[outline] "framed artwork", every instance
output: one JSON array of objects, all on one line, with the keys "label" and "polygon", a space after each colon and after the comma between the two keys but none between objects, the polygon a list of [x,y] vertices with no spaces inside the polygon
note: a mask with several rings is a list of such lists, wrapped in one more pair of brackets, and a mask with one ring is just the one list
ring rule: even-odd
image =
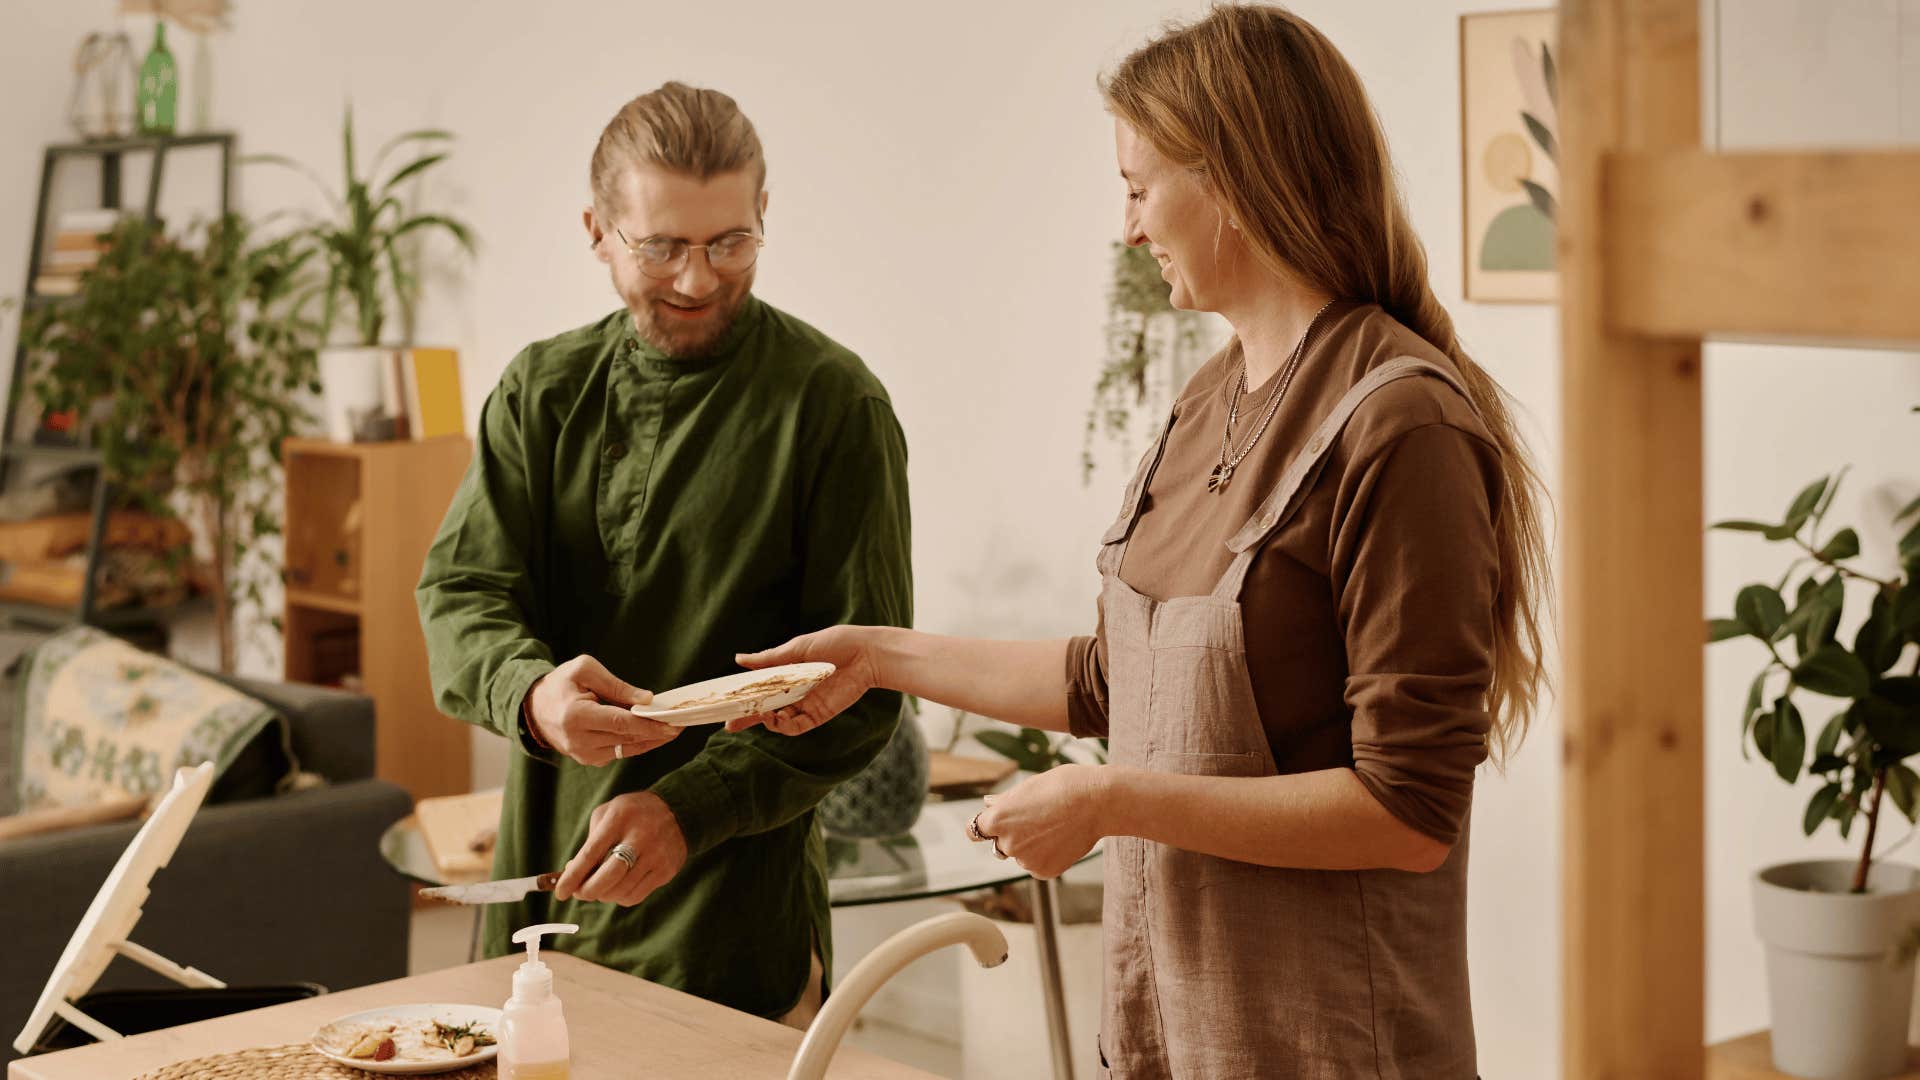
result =
[{"label": "framed artwork", "polygon": [[1555,223],[1559,185],[1557,136],[1556,13],[1551,9],[1467,14],[1460,17],[1464,290],[1468,301],[1552,302],[1558,297],[1555,267]]}]

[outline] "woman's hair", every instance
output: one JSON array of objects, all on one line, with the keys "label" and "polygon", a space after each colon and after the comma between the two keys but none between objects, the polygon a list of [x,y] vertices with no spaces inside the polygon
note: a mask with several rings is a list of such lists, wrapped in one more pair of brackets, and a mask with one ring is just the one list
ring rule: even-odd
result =
[{"label": "woman's hair", "polygon": [[1268,270],[1313,285],[1339,299],[1374,303],[1451,359],[1501,454],[1503,478],[1495,520],[1500,573],[1495,602],[1493,674],[1486,701],[1491,714],[1490,757],[1501,764],[1519,749],[1544,687],[1543,634],[1553,586],[1540,510],[1546,501],[1542,482],[1515,428],[1507,394],[1462,349],[1449,316],[1428,286],[1426,255],[1401,201],[1383,133],[1359,77],[1335,47],[1307,21],[1276,5],[1219,5],[1195,23],[1175,27],[1129,55],[1100,86],[1109,108],[1168,159],[1200,175]]},{"label": "woman's hair", "polygon": [[765,183],[765,162],[756,130],[732,98],[721,92],[671,81],[626,103],[607,125],[599,139],[591,161],[590,182],[595,205],[606,211],[616,207],[615,186],[619,171],[634,164],[652,165],[703,180],[719,174],[753,168],[757,185]]}]

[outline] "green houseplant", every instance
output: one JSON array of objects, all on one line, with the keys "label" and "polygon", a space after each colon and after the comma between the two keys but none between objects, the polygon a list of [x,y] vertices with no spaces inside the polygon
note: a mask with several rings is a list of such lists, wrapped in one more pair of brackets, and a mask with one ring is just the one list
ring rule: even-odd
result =
[{"label": "green houseplant", "polygon": [[[451,133],[433,128],[405,132],[385,142],[362,171],[356,147],[351,106],[343,119],[341,181],[337,190],[314,171],[283,155],[262,155],[247,159],[292,168],[309,178],[328,204],[330,214],[308,218],[295,234],[295,241],[315,253],[323,270],[319,290],[324,346],[319,361],[326,429],[338,442],[403,437],[404,406],[398,391],[406,348],[411,343],[420,278],[419,241],[434,233],[449,237],[469,255],[475,250],[471,228],[449,215],[412,210],[402,196],[407,187],[447,160]],[[353,344],[338,344],[337,326],[350,311]],[[399,345],[382,345],[393,322],[389,314],[398,314]]]},{"label": "green houseplant", "polygon": [[[1713,528],[1754,534],[1787,547],[1794,555],[1779,582],[1748,584],[1737,593],[1733,615],[1708,621],[1709,640],[1756,642],[1765,657],[1741,712],[1741,737],[1789,784],[1805,773],[1820,781],[1801,818],[1809,836],[1831,821],[1844,839],[1864,822],[1857,859],[1800,861],[1766,868],[1755,879],[1756,927],[1767,946],[1775,1065],[1789,1074],[1867,1080],[1903,1071],[1914,977],[1912,963],[1920,920],[1920,871],[1874,859],[1875,838],[1888,805],[1911,822],[1920,814],[1920,778],[1908,762],[1920,749],[1920,658],[1909,658],[1920,628],[1920,498],[1897,512],[1899,571],[1880,575],[1860,566],[1860,535],[1852,528],[1822,529],[1845,470],[1802,488],[1780,522],[1720,521]],[[1848,641],[1838,632],[1850,595],[1866,600],[1866,615]],[[1823,696],[1836,710],[1814,736],[1801,710]]]},{"label": "green houseplant", "polygon": [[1147,399],[1150,373],[1191,352],[1201,342],[1203,321],[1198,313],[1178,310],[1170,304],[1170,286],[1147,247],[1114,242],[1112,253],[1112,277],[1107,295],[1106,358],[1095,383],[1094,400],[1087,415],[1082,453],[1082,483],[1090,482],[1095,466],[1094,446],[1098,437],[1124,442],[1130,433],[1135,409]]},{"label": "green houseplant", "polygon": [[199,535],[211,584],[222,670],[232,671],[235,659],[234,618],[237,604],[260,605],[263,585],[277,573],[263,542],[279,534],[279,486],[273,482],[283,440],[309,421],[300,395],[313,392],[318,329],[299,300],[307,255],[288,239],[257,244],[244,220],[230,215],[177,239],[142,219],[129,219],[114,230],[101,258],[71,302],[31,310],[23,321],[22,338],[34,365],[29,385],[49,410],[73,409],[90,418],[90,436],[121,499],[154,515],[183,518]]},{"label": "green houseplant", "polygon": [[[378,150],[364,174],[358,168],[351,106],[347,107],[342,130],[342,183],[337,191],[311,169],[283,155],[253,155],[246,160],[290,167],[308,177],[326,200],[333,217],[309,221],[295,234],[318,253],[324,268],[322,327],[330,340],[342,306],[352,309],[356,343],[369,347],[380,344],[391,302],[409,329],[418,288],[418,274],[403,241],[417,233],[442,232],[470,254],[474,251],[473,235],[468,225],[446,214],[410,212],[401,197],[402,185],[423,175],[447,159],[451,133],[433,129],[409,131],[393,137]],[[388,172],[389,160],[402,151],[409,160]]]}]

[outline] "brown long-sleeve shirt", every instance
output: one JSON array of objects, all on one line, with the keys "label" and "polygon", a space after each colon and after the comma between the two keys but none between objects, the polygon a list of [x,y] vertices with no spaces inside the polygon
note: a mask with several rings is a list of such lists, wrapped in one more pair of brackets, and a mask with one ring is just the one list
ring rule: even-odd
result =
[{"label": "brown long-sleeve shirt", "polygon": [[[1499,577],[1493,518],[1501,493],[1500,457],[1485,427],[1460,393],[1435,378],[1407,378],[1377,391],[1352,417],[1299,510],[1257,554],[1240,595],[1252,687],[1274,758],[1282,774],[1349,766],[1391,814],[1449,845],[1459,839],[1468,814],[1475,768],[1485,759],[1489,717],[1484,700],[1492,672],[1494,597]],[[1174,406],[1174,423],[1119,575],[1136,591],[1158,600],[1211,592],[1232,557],[1225,542],[1248,520],[1323,417],[1366,372],[1399,356],[1414,356],[1453,370],[1447,357],[1374,305],[1337,305],[1323,320],[1271,425],[1219,494],[1208,491],[1242,358],[1235,343],[1197,371]],[[1072,640],[1067,659],[1069,710],[1074,733],[1100,736],[1106,732],[1106,651],[1103,632]],[[1258,422],[1271,381],[1243,397],[1234,442],[1237,449]]]}]

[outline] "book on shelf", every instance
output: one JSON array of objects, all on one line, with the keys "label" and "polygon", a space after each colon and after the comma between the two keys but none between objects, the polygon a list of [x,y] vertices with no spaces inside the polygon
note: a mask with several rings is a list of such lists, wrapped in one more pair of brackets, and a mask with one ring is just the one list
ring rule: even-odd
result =
[{"label": "book on shelf", "polygon": [[115,208],[90,208],[60,211],[54,219],[57,232],[76,235],[97,236],[111,232],[128,214],[126,210]]},{"label": "book on shelf", "polygon": [[32,291],[34,295],[48,297],[68,297],[79,295],[82,279],[80,274],[59,274],[43,272],[35,277]]}]

